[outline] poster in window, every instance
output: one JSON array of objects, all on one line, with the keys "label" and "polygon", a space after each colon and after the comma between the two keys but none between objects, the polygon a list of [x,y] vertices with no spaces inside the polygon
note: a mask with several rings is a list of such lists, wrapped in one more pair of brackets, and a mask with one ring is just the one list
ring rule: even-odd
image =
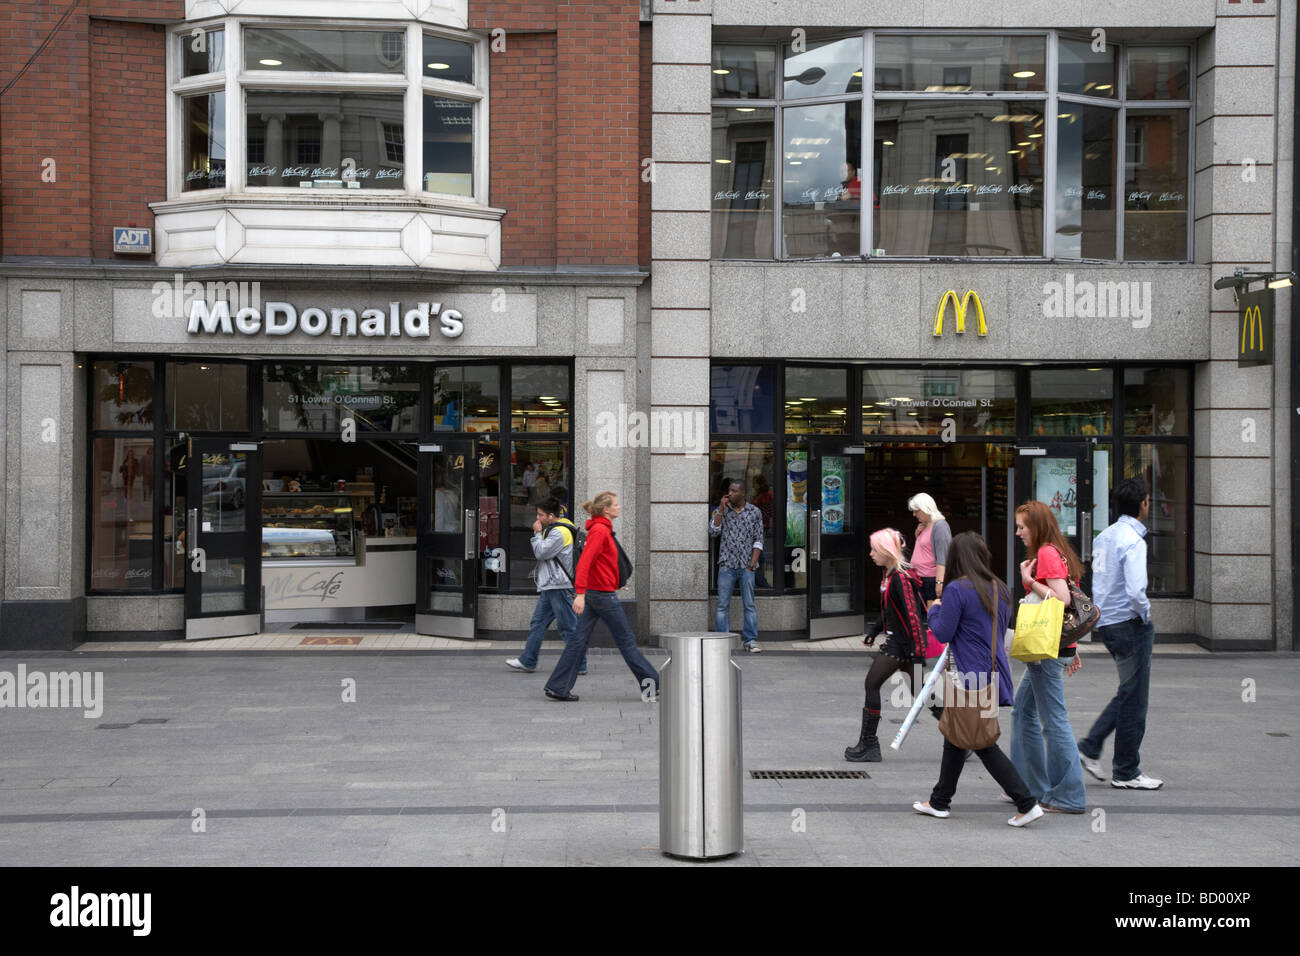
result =
[{"label": "poster in window", "polygon": [[787,485],[786,547],[801,547],[805,544],[807,479],[808,465],[806,450],[788,450],[785,455],[785,465]]}]

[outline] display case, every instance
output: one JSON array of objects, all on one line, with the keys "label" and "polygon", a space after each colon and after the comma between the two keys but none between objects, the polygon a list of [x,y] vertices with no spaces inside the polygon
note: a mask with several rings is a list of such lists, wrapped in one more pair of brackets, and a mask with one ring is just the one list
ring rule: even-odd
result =
[{"label": "display case", "polygon": [[354,559],[356,544],[351,499],[347,493],[285,493],[265,492],[263,496],[262,521],[262,555],[264,559]]}]

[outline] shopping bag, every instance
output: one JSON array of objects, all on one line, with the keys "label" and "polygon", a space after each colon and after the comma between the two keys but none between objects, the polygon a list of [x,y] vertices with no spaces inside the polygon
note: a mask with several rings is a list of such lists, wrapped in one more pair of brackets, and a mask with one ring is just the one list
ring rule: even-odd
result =
[{"label": "shopping bag", "polygon": [[1058,657],[1060,648],[1060,638],[1064,617],[1065,605],[1054,596],[1037,603],[1021,601],[1017,616],[1010,656],[1023,662],[1029,662]]},{"label": "shopping bag", "polygon": [[926,657],[927,661],[937,658],[943,653],[946,645],[939,643],[929,628],[926,628],[925,634],[926,638]]}]

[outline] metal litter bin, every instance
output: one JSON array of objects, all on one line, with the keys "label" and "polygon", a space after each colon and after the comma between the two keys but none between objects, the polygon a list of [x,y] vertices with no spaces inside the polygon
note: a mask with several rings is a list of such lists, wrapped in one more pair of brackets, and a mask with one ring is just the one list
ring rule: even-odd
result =
[{"label": "metal litter bin", "polygon": [[743,807],[741,713],[741,670],[730,658],[737,634],[721,632],[661,634],[659,643],[669,651],[669,659],[660,670],[660,850],[669,855],[698,859],[729,856],[743,850]]}]

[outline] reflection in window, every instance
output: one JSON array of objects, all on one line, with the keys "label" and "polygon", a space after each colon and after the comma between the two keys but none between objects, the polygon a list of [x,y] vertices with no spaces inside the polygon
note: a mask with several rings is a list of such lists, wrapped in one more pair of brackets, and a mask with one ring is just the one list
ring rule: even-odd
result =
[{"label": "reflection in window", "polygon": [[1009,369],[866,369],[863,373],[862,415],[864,435],[944,435],[945,419],[952,418],[955,437],[975,435],[1014,435],[1016,430],[1015,372]]},{"label": "reflection in window", "polygon": [[463,196],[473,196],[473,155],[474,103],[426,93],[423,99],[423,148],[424,190]]},{"label": "reflection in window", "polygon": [[1126,121],[1124,256],[1125,260],[1186,260],[1188,251],[1187,242],[1188,204],[1187,198],[1188,114],[1187,110],[1171,110],[1155,113],[1129,111]]},{"label": "reflection in window", "polygon": [[1113,391],[1113,370],[1100,369],[1032,369],[1030,383],[1031,405],[1031,433],[1035,435],[1072,435],[1097,436],[1110,434]]},{"label": "reflection in window", "polygon": [[[1067,258],[1113,259],[1116,251],[1115,154],[1115,141],[1118,112],[1112,109],[1063,103],[1057,122],[1056,237],[1056,255]],[[1186,225],[1184,221],[1181,226],[1185,234]]]},{"label": "reflection in window", "polygon": [[106,429],[133,430],[152,427],[154,407],[154,364],[150,362],[125,362],[101,361],[94,363],[92,379],[93,399],[93,428]]},{"label": "reflection in window", "polygon": [[1184,100],[1190,97],[1190,52],[1188,47],[1141,47],[1129,46],[1128,51],[1128,72],[1127,97],[1131,100]]},{"label": "reflection in window", "polygon": [[[774,444],[770,442],[713,442],[710,447],[709,504],[707,513],[702,516],[701,521],[709,521],[732,480],[742,482],[748,501],[758,509],[763,518],[764,544],[760,567],[755,579],[755,588],[771,588],[774,583],[772,575],[774,489]],[[719,539],[710,537],[710,564],[709,587],[716,589]]]},{"label": "reflection in window", "polygon": [[500,390],[500,371],[498,366],[446,366],[433,369],[433,426],[435,431],[468,432],[495,432],[499,430]]},{"label": "reflection in window", "polygon": [[501,553],[508,542],[503,539],[503,530],[508,537],[508,528],[503,529],[502,506],[502,472],[501,445],[495,441],[477,441],[475,445],[477,457],[479,499],[477,503],[479,528],[478,542],[479,552],[479,590],[501,590],[508,580],[508,557]]},{"label": "reflection in window", "polygon": [[859,164],[861,152],[861,102],[787,108],[784,113],[783,176],[783,255],[793,258],[855,256],[860,254],[861,182]]},{"label": "reflection in window", "polygon": [[225,93],[215,92],[182,97],[184,157],[182,190],[187,191],[225,187],[226,142],[225,129]]},{"label": "reflection in window", "polygon": [[440,80],[467,83],[473,83],[473,47],[469,44],[433,35],[425,34],[423,38],[423,75]]},{"label": "reflection in window", "polygon": [[181,72],[182,77],[188,77],[221,72],[225,70],[225,58],[224,29],[195,28],[177,35],[176,39],[180,46]]},{"label": "reflection in window", "polygon": [[785,433],[790,434],[845,434],[847,430],[847,369],[790,367],[786,370],[785,393]]},{"label": "reflection in window", "polygon": [[98,438],[93,441],[91,504],[91,588],[95,590],[151,590],[153,585],[153,523],[155,463],[152,438]]},{"label": "reflection in window", "polygon": [[244,30],[245,69],[281,72],[342,72],[403,74],[405,38],[403,33],[394,31],[383,33],[374,31],[306,29],[278,29],[249,27]]},{"label": "reflection in window", "polygon": [[[1085,40],[1075,40],[1062,37],[1059,42],[1058,85],[1059,92],[1111,98],[1118,97],[1116,78],[1117,74],[1116,45],[1107,43],[1099,44]],[[1105,47],[1099,50],[1096,46]]]},{"label": "reflection in window", "polygon": [[788,54],[785,59],[783,81],[785,98],[806,98],[862,92],[862,55],[863,45],[861,37],[849,37],[843,39],[819,43],[809,43],[805,52]]},{"label": "reflection in window", "polygon": [[1185,368],[1158,367],[1154,368],[1131,367],[1122,369],[1124,410],[1124,432],[1129,435],[1188,436],[1191,401],[1189,371]]},{"label": "reflection in window", "polygon": [[263,398],[263,424],[268,431],[340,431],[347,420],[354,421],[357,432],[413,432],[419,429],[420,385],[418,372],[414,367],[402,365],[329,365],[284,363],[264,365]]},{"label": "reflection in window", "polygon": [[740,106],[715,109],[713,113],[712,216],[712,257],[717,258],[769,258],[772,254],[775,183],[774,178],[774,110]]},{"label": "reflection in window", "polygon": [[209,362],[176,362],[165,366],[167,422],[168,429],[187,431],[246,431],[249,426],[249,384],[247,367],[241,364]]},{"label": "reflection in window", "polygon": [[751,47],[739,45],[717,45],[713,47],[712,62],[713,86],[712,96],[716,98],[773,98],[775,89],[776,51],[771,47]]},{"label": "reflection in window", "polygon": [[560,505],[559,515],[579,527],[583,527],[582,515],[575,519],[572,492],[571,447],[568,441],[512,441],[510,464],[510,552],[513,558],[510,569],[510,582],[512,587],[527,589],[532,586],[531,572],[536,568],[530,542],[538,506],[548,498],[555,497]]},{"label": "reflection in window", "polygon": [[515,431],[546,432],[566,432],[570,430],[569,407],[569,370],[562,366],[528,366],[518,365],[511,369],[511,428]]},{"label": "reflection in window", "polygon": [[772,366],[714,366],[711,370],[711,432],[718,433],[762,434],[774,432],[775,376]]},{"label": "reflection in window", "polygon": [[1041,91],[1045,89],[1046,69],[1046,39],[1041,36],[1014,37],[921,35],[915,36],[880,35],[876,38],[875,63],[878,79],[882,72],[894,82],[887,89],[926,92],[1013,91]]},{"label": "reflection in window", "polygon": [[1189,449],[1185,443],[1149,444],[1125,443],[1124,477],[1144,478],[1152,490],[1152,500],[1147,525],[1149,530],[1147,536],[1149,593],[1186,592],[1189,588],[1188,563],[1189,527],[1188,478]]}]

